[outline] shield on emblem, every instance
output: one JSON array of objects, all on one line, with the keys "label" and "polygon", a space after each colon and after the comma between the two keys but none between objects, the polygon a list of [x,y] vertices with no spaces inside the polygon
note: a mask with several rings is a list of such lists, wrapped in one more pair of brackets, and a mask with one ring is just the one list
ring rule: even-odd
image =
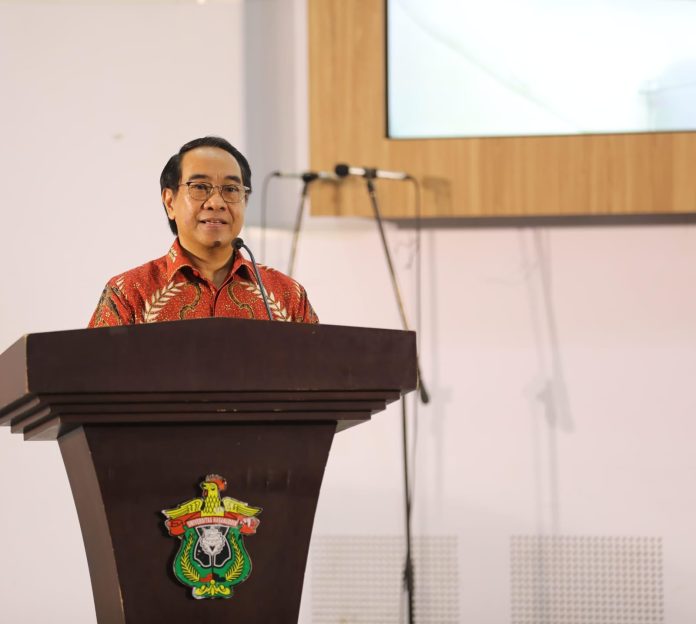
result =
[{"label": "shield on emblem", "polygon": [[232,556],[231,549],[226,537],[230,528],[217,525],[208,526],[204,525],[195,528],[198,535],[198,540],[194,549],[194,558],[203,568],[221,568]]}]

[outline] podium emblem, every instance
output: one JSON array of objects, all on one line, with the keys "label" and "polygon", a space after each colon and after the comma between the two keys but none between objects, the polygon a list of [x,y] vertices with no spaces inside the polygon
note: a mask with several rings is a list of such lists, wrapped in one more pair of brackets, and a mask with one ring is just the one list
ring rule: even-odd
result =
[{"label": "podium emblem", "polygon": [[260,522],[256,517],[262,510],[230,497],[221,497],[221,492],[226,490],[227,482],[221,475],[209,474],[201,484],[202,496],[182,503],[175,508],[162,510],[169,535],[180,539],[180,545],[173,564],[173,570],[177,579],[184,585],[192,588],[192,594],[195,599],[230,598],[233,594],[233,587],[247,579],[252,571],[251,561],[244,544],[244,536],[254,534]]}]

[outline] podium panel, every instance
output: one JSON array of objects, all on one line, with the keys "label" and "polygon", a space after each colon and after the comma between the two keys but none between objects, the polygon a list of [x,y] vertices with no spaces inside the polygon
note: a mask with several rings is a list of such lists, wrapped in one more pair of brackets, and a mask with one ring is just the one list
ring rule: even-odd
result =
[{"label": "podium panel", "polygon": [[[30,440],[58,440],[76,504],[87,555],[98,621],[104,623],[256,621],[289,622],[297,620],[312,526],[324,470],[334,433],[364,421],[416,386],[415,336],[412,332],[223,319],[203,320],[26,335],[0,356],[0,422]],[[173,525],[186,535],[185,549],[171,530]]]}]

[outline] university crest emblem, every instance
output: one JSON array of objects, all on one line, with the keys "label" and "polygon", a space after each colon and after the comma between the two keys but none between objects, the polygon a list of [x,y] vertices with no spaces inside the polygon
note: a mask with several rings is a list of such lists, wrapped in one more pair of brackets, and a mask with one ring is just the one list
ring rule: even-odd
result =
[{"label": "university crest emblem", "polygon": [[262,510],[230,497],[221,498],[221,493],[226,489],[227,481],[221,475],[209,474],[200,485],[204,495],[182,503],[175,508],[161,511],[167,518],[165,524],[170,536],[178,537],[181,543],[173,564],[174,574],[181,583],[192,588],[192,594],[195,599],[214,598],[230,598],[233,593],[233,586],[245,581],[251,573],[251,561],[244,545],[243,536],[255,533],[260,521],[256,517]]}]

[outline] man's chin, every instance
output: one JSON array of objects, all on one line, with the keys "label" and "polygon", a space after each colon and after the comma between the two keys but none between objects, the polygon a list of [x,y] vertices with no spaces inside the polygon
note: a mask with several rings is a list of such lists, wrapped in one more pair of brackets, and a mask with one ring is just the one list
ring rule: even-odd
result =
[{"label": "man's chin", "polygon": [[216,250],[222,247],[230,247],[233,239],[233,237],[225,236],[215,236],[217,237],[212,237],[202,242],[205,247],[211,250]]}]

